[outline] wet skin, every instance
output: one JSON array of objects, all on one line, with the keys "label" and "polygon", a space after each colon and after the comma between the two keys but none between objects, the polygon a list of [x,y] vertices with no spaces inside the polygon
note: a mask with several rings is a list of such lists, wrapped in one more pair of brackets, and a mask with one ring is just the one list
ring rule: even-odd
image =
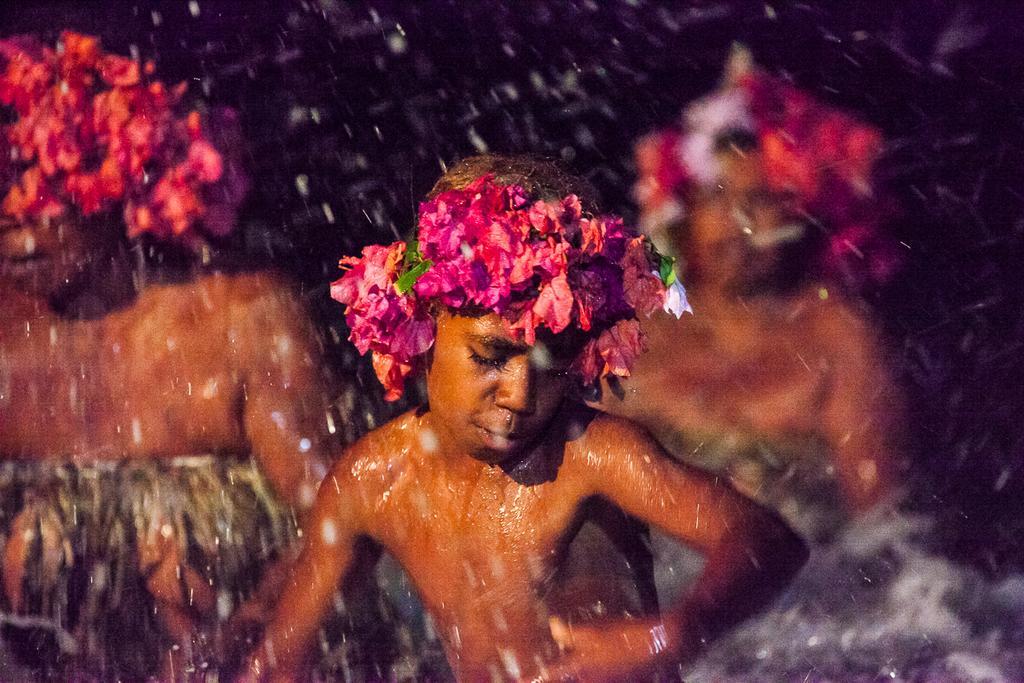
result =
[{"label": "wet skin", "polygon": [[[756,153],[725,155],[723,188],[695,197],[680,250],[688,263],[687,284],[695,314],[676,321],[660,316],[643,321],[650,346],[621,392],[604,391],[599,407],[658,428],[687,432],[699,440],[726,436],[738,443],[751,439],[788,440],[815,435],[827,444],[838,482],[850,509],[866,509],[892,488],[899,457],[904,402],[886,360],[885,348],[868,316],[827,283],[812,283],[781,294],[758,286],[778,267],[777,251],[769,246],[799,221],[792,200],[765,189]],[[754,491],[762,483],[756,480],[736,482]]]},{"label": "wet skin", "polygon": [[[146,287],[137,296],[93,318],[78,319],[57,313],[51,305],[81,272],[110,255],[110,245],[74,226],[18,225],[0,224],[0,289],[4,319],[0,327],[0,454],[6,458],[75,460],[82,461],[167,458],[207,453],[220,457],[254,457],[282,501],[301,510],[309,507],[333,446],[326,428],[327,393],[316,333],[302,304],[284,281],[265,274],[203,276],[186,283]],[[178,643],[186,642],[212,614],[216,590],[184,564],[175,538],[158,533],[159,519],[147,537],[138,539],[139,561],[166,628]],[[21,515],[14,523],[12,537],[4,551],[4,584],[10,600],[17,610],[28,540],[17,530],[35,528],[36,521]],[[119,287],[100,282],[88,308],[103,310],[104,299]],[[191,593],[191,603],[184,606],[182,595]],[[80,302],[93,295],[76,291]],[[116,259],[108,272],[119,272]]]},{"label": "wet skin", "polygon": [[279,495],[290,505],[310,504],[315,485],[324,472],[326,394],[321,381],[322,368],[312,325],[286,284],[270,275],[212,275],[184,285],[157,286],[144,290],[132,305],[96,320],[69,321],[44,310],[21,318],[6,317],[0,344],[0,453],[9,458],[94,460],[172,457],[193,454],[221,454],[228,457],[252,452]]},{"label": "wet skin", "polygon": [[[643,431],[629,422],[595,413],[565,400],[569,380],[555,367],[532,364],[529,348],[510,339],[496,315],[471,318],[441,314],[427,382],[430,408],[401,416],[353,444],[325,479],[304,533],[305,545],[262,644],[249,660],[249,676],[277,680],[298,679],[318,626],[341,582],[353,579],[362,539],[369,539],[393,554],[407,571],[436,624],[452,668],[461,681],[573,676],[617,679],[693,653],[699,636],[711,634],[760,606],[787,582],[806,557],[803,545],[779,519],[706,474],[673,463]],[[707,553],[704,573],[679,604],[663,616],[567,627],[551,612],[544,598],[587,501],[599,497]]]}]

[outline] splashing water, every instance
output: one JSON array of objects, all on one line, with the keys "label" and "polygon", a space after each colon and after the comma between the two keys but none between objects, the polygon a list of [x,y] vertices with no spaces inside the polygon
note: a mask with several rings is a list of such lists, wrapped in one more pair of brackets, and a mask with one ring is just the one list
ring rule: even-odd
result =
[{"label": "splashing water", "polygon": [[847,526],[834,540],[814,548],[808,564],[774,606],[713,643],[701,659],[686,669],[686,681],[777,681],[781,680],[838,681],[1008,681],[1024,679],[1024,575],[1018,573],[994,582],[972,568],[960,565],[937,553],[929,539],[937,522],[889,503]]}]

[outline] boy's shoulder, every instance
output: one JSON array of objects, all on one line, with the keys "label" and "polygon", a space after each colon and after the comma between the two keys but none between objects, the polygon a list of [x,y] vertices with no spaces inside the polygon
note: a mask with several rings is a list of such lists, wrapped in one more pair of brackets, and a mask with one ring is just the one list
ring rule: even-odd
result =
[{"label": "boy's shoulder", "polygon": [[634,421],[587,407],[578,411],[568,419],[566,450],[566,456],[571,460],[583,459],[592,463],[594,458],[599,457],[603,459],[627,457],[639,447],[646,452],[646,448],[654,443],[645,428]]},{"label": "boy's shoulder", "polygon": [[204,273],[185,279],[154,283],[142,289],[132,308],[165,308],[218,312],[241,312],[249,315],[264,311],[273,317],[305,316],[307,312],[295,284],[272,271],[230,273],[218,272]]},{"label": "boy's shoulder", "polygon": [[417,411],[412,409],[395,417],[384,424],[368,432],[347,447],[336,462],[332,473],[338,481],[343,479],[359,486],[386,483],[389,474],[397,470],[396,466],[409,458],[412,451],[413,439],[419,437]]},{"label": "boy's shoulder", "polygon": [[586,407],[585,411],[581,411],[584,422],[583,436],[589,439],[596,439],[607,438],[613,435],[631,435],[638,436],[646,433],[642,426],[630,419]]}]

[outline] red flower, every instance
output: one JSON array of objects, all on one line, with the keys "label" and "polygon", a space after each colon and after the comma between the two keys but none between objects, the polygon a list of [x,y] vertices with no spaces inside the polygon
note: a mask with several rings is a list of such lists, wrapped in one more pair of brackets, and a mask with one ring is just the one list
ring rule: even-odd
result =
[{"label": "red flower", "polygon": [[592,339],[587,342],[582,350],[573,363],[573,371],[580,376],[582,382],[587,385],[591,384],[600,378],[604,365],[604,361],[598,349],[598,339]]},{"label": "red flower", "polygon": [[[793,196],[803,210],[834,233],[843,234],[853,227],[878,232],[884,208],[872,191],[874,166],[883,148],[881,132],[823,103],[783,81],[754,70],[726,88],[696,102],[687,110],[685,130],[668,130],[640,140],[636,146],[636,159],[640,177],[635,192],[653,229],[666,213],[674,221],[681,216],[680,200],[685,202],[690,189],[715,183],[721,171],[712,152],[714,139],[731,130],[743,130],[757,136],[761,166],[767,186]],[[687,154],[691,148],[706,150],[706,155]],[[826,270],[834,270],[827,262],[830,256],[822,253]],[[870,239],[872,245],[882,241]]]},{"label": "red flower", "polygon": [[663,306],[665,294],[665,288],[659,277],[655,275],[657,264],[653,263],[646,246],[646,241],[640,236],[629,241],[622,261],[623,273],[623,290],[626,302],[638,312],[648,315]]},{"label": "red flower", "polygon": [[64,205],[58,201],[52,188],[46,180],[38,167],[31,167],[22,174],[19,182],[10,188],[3,202],[3,212],[13,216],[20,220],[30,215],[45,219],[61,215],[64,210]]},{"label": "red flower", "polygon": [[110,85],[119,86],[133,86],[139,83],[141,76],[139,62],[115,55],[108,54],[101,58],[99,68],[103,80]]},{"label": "red flower", "polygon": [[65,190],[79,207],[83,214],[89,215],[102,209],[108,200],[115,199],[123,194],[125,183],[123,176],[115,161],[109,157],[103,161],[97,173],[69,173],[65,180]]},{"label": "red flower", "polygon": [[628,377],[635,360],[646,349],[639,323],[636,319],[619,321],[612,327],[601,334],[597,341],[596,347],[597,351],[604,363],[601,373],[602,377],[610,374],[621,377]]},{"label": "red flower", "polygon": [[386,390],[384,400],[393,401],[401,397],[406,377],[412,372],[413,365],[397,361],[393,356],[375,351],[372,355],[372,364],[376,375]]},{"label": "red flower", "polygon": [[23,174],[19,185],[8,190],[3,210],[22,219],[38,218],[72,209],[86,215],[113,208],[121,202],[129,236],[145,233],[192,242],[198,230],[214,235],[224,235],[234,223],[234,209],[241,200],[243,179],[234,171],[231,186],[224,185],[223,158],[208,139],[198,112],[181,117],[174,110],[186,87],[184,83],[169,89],[160,81],[143,82],[143,75],[151,75],[154,65],[102,52],[98,38],[65,31],[55,51],[28,39],[0,40],[0,59],[4,61],[0,84],[0,104],[14,107],[18,119],[3,128],[4,136],[16,155],[14,166]]}]

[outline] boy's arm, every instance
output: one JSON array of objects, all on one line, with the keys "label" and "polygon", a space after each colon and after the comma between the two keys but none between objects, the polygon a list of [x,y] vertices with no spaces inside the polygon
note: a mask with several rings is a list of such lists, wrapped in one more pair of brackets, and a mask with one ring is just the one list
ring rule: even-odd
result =
[{"label": "boy's arm", "polygon": [[625,621],[568,630],[554,623],[555,638],[571,650],[562,670],[552,671],[553,678],[568,675],[589,679],[618,678],[658,664],[691,656],[702,641],[712,637],[757,610],[783,588],[808,557],[805,545],[776,515],[739,494],[721,479],[673,462],[643,430],[627,421],[598,417],[589,429],[579,465],[589,488],[579,494],[603,496],[632,515],[662,529],[681,543],[697,547],[707,555],[703,572],[687,593],[661,618]]},{"label": "boy's arm", "polygon": [[292,568],[260,645],[248,658],[242,680],[288,681],[297,679],[325,613],[333,603],[332,595],[341,588],[342,579],[354,563],[356,548],[356,540],[363,528],[362,515],[358,503],[361,498],[344,464],[357,453],[350,452],[340,460],[333,472],[327,475],[303,527],[303,548]]},{"label": "boy's arm", "polygon": [[337,440],[328,431],[328,398],[329,372],[318,346],[318,335],[304,307],[289,290],[267,292],[245,313],[252,328],[252,342],[245,350],[252,355],[239,361],[246,370],[242,408],[244,428],[254,457],[277,494],[301,513],[312,505],[316,488],[330,465],[330,455],[338,450]]},{"label": "boy's arm", "polygon": [[822,427],[832,451],[839,485],[849,504],[856,510],[867,509],[895,488],[902,450],[902,429],[905,408],[902,393],[886,362],[885,353],[867,322],[850,312],[840,310],[832,314],[825,322],[834,350],[832,386],[822,410]]}]

